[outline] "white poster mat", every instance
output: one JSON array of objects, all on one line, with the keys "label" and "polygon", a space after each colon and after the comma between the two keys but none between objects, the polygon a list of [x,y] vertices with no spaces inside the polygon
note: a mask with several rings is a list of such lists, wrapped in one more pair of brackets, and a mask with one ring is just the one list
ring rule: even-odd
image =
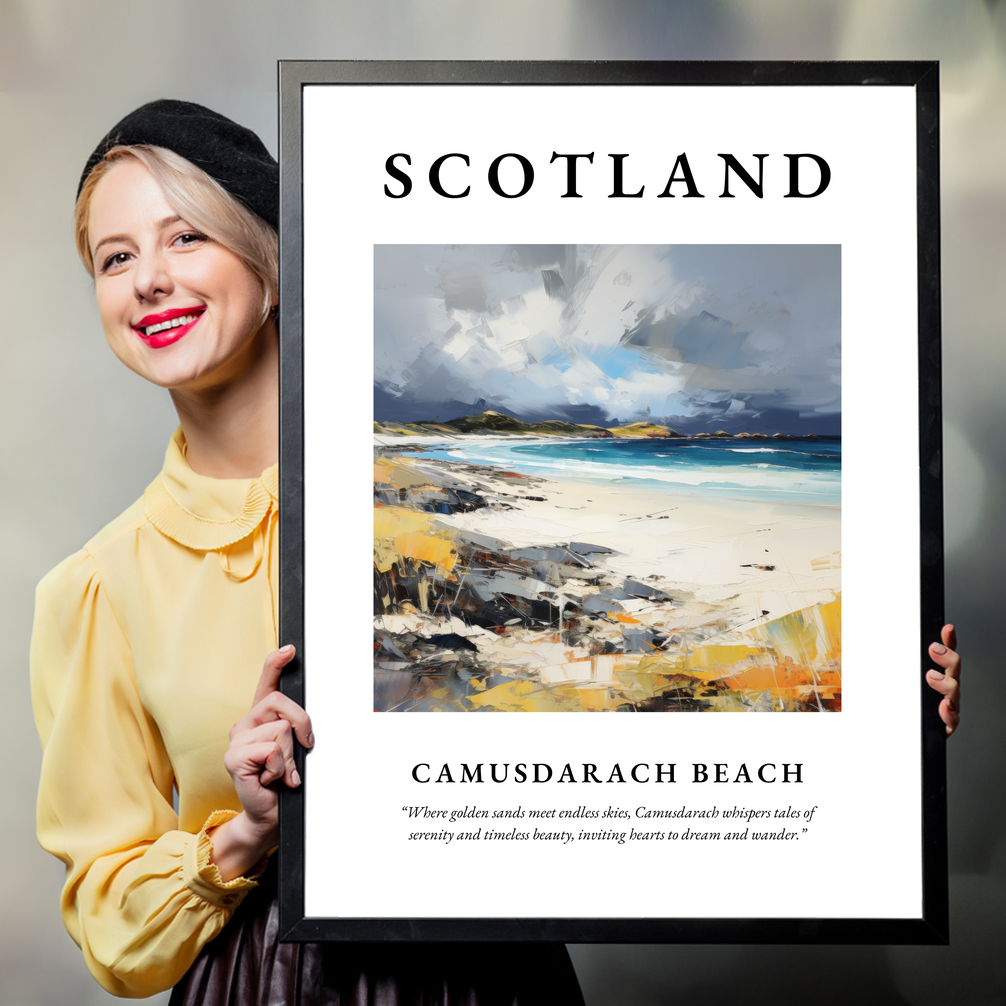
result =
[{"label": "white poster mat", "polygon": [[[915,89],[908,87],[652,87],[306,86],[303,103],[305,374],[305,642],[307,702],[318,740],[307,766],[305,905],[308,917],[664,917],[921,918],[922,909],[921,786],[918,668],[918,509]],[[843,708],[840,713],[635,715],[570,713],[407,714],[373,713],[371,552],[372,496],[373,249],[376,244],[580,244],[839,244],[842,258],[843,424]],[[626,809],[632,817],[591,821],[614,832],[695,825],[636,820],[637,808],[748,808],[799,812],[783,821],[799,839],[740,843],[691,841],[445,841],[409,839],[420,827],[403,808],[424,805],[432,809]],[[676,764],[676,783],[544,784],[444,784],[414,782],[413,765],[439,767],[495,763],[595,765],[605,779],[613,766]],[[692,764],[725,763],[732,779],[740,766],[801,764],[801,783],[694,783]],[[535,185],[522,199],[500,199],[485,179],[490,162],[506,152],[520,152],[535,165]],[[829,190],[817,199],[788,199],[788,153],[819,153],[833,170]],[[732,153],[754,172],[754,153],[767,153],[762,200],[734,178],[735,199],[722,199],[722,153]],[[703,199],[657,199],[680,152],[686,153]],[[429,164],[449,151],[470,156],[444,165],[445,185],[472,190],[465,199],[446,199],[430,190]],[[402,200],[385,195],[402,187],[385,172],[385,160],[397,151],[410,154],[413,192]],[[548,162],[553,152],[595,152],[593,165],[580,161],[577,199],[566,199],[565,161]],[[625,192],[647,186],[641,199],[611,199],[611,153],[625,153]]]}]

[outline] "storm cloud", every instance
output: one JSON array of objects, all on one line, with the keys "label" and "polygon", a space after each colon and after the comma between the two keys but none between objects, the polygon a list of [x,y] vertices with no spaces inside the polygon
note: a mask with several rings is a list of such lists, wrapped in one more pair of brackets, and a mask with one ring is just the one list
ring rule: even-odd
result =
[{"label": "storm cloud", "polygon": [[382,420],[444,419],[489,407],[526,419],[559,418],[612,424],[650,418],[695,431],[709,427],[756,430],[769,426],[784,432],[840,432],[840,246],[830,245],[425,246],[383,245],[375,246],[375,418]]}]

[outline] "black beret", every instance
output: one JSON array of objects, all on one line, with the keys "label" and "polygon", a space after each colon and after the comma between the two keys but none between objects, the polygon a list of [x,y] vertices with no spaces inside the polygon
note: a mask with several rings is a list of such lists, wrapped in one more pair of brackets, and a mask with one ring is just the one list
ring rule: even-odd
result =
[{"label": "black beret", "polygon": [[129,114],[111,129],[91,155],[83,171],[78,188],[78,196],[89,173],[113,146],[149,145],[169,149],[199,167],[252,211],[276,228],[279,217],[279,166],[255,133],[228,118],[198,104],[174,99],[161,99],[144,105]]}]

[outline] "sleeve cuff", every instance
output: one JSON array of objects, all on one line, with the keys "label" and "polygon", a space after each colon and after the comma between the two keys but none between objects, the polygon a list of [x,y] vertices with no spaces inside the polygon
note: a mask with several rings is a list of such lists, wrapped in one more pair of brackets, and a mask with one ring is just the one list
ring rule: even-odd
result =
[{"label": "sleeve cuff", "polygon": [[183,877],[187,887],[201,898],[223,909],[233,910],[241,903],[248,891],[258,886],[255,878],[263,873],[268,864],[268,856],[264,857],[248,875],[224,881],[217,866],[211,862],[212,844],[208,831],[236,817],[239,812],[232,810],[213,811],[206,821],[198,835],[186,845],[183,858]]}]

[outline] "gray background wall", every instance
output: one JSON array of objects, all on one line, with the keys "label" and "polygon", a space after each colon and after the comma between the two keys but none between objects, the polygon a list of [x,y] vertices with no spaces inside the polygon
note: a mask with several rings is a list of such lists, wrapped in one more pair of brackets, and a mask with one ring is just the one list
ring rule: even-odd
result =
[{"label": "gray background wall", "polygon": [[[1000,684],[1004,607],[1002,492],[1005,359],[1001,284],[1006,282],[1006,5],[995,0],[681,0],[511,0],[507,4],[454,0],[371,0],[367,3],[260,0],[4,0],[0,5],[0,305],[0,625],[0,686],[6,711],[0,727],[3,826],[0,830],[0,1006],[100,1003],[109,999],[91,980],[58,918],[59,867],[34,844],[33,809],[39,752],[30,714],[26,664],[34,584],[42,574],[138,496],[158,468],[174,418],[166,396],[125,371],[104,345],[88,279],[75,258],[69,225],[78,172],[96,140],[125,112],[148,99],[171,96],[201,101],[255,128],[276,149],[275,61],[279,58],[442,58],[941,59],[943,88],[943,217],[948,617],[959,625],[967,663],[963,729],[950,745],[949,790],[953,945],[949,948],[574,947],[573,954],[589,1004],[843,1002],[987,1005],[1006,1002],[1006,785],[1003,770],[1003,692]],[[830,862],[806,882],[842,883],[842,863]]]}]

